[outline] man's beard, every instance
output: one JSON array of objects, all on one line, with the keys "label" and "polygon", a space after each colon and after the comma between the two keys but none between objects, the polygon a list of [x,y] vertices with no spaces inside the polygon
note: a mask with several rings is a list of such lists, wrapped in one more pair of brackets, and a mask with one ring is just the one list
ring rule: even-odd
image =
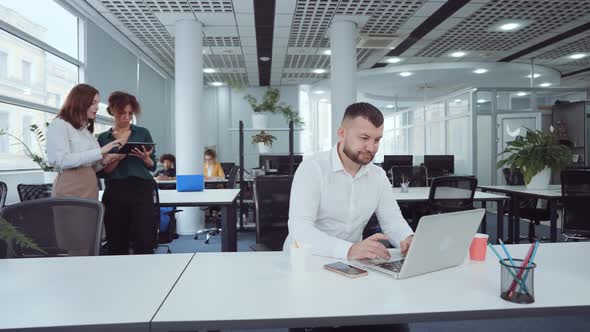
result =
[{"label": "man's beard", "polygon": [[[362,165],[366,165],[370,163],[374,158],[374,156],[371,152],[367,151],[359,151],[355,153],[355,152],[348,150],[347,146],[343,144],[343,153],[351,160],[357,164]],[[361,153],[369,154],[371,158],[367,161],[361,159]]]}]

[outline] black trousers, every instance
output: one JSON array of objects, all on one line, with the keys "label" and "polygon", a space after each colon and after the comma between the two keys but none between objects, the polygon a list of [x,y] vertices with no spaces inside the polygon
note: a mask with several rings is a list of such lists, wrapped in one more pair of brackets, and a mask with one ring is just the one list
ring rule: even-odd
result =
[{"label": "black trousers", "polygon": [[129,254],[129,244],[133,243],[133,250],[134,254],[153,254],[153,250],[156,225],[153,198],[153,186],[151,181],[137,178],[129,178],[122,180],[110,180],[106,182],[106,186],[102,201],[105,206],[105,216],[104,218],[107,238],[107,242],[110,255],[125,255]]}]

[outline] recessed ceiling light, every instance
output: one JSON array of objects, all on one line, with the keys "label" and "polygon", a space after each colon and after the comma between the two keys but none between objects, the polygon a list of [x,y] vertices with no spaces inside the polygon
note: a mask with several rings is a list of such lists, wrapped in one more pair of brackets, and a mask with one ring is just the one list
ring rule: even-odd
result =
[{"label": "recessed ceiling light", "polygon": [[519,23],[512,22],[510,23],[506,23],[499,26],[499,29],[505,31],[511,31],[516,29],[520,27],[522,25]]},{"label": "recessed ceiling light", "polygon": [[386,108],[390,109],[396,107],[393,105],[389,104],[385,106]]},{"label": "recessed ceiling light", "polygon": [[481,69],[477,69],[473,71],[473,73],[480,74],[482,74],[488,72],[488,70],[487,69],[479,68]]},{"label": "recessed ceiling light", "polygon": [[588,54],[584,53],[575,53],[570,55],[569,54],[569,58],[574,59],[580,59],[584,58],[588,56]]},{"label": "recessed ceiling light", "polygon": [[210,85],[218,87],[219,86],[221,86],[225,83],[221,82],[211,82]]},{"label": "recessed ceiling light", "polygon": [[467,55],[467,53],[463,51],[456,51],[449,54],[452,57],[458,58],[463,57],[466,55]]},{"label": "recessed ceiling light", "polygon": [[324,50],[322,53],[325,55],[329,55],[327,56],[331,55],[331,50],[330,49],[326,49],[328,50]]},{"label": "recessed ceiling light", "polygon": [[315,69],[311,71],[314,73],[317,74],[322,74],[326,73],[326,69]]},{"label": "recessed ceiling light", "polygon": [[479,99],[478,98],[477,103],[481,103],[479,104],[483,103],[486,103],[488,101],[484,99]]},{"label": "recessed ceiling light", "polygon": [[323,90],[317,90],[313,92],[316,94],[323,94],[326,92]]},{"label": "recessed ceiling light", "polygon": [[211,68],[204,68],[203,71],[205,73],[215,73],[216,71],[215,69]]},{"label": "recessed ceiling light", "polygon": [[517,96],[523,97],[521,96],[525,96],[528,94],[525,92],[519,92],[518,91]]},{"label": "recessed ceiling light", "polygon": [[505,20],[502,20],[493,24],[489,29],[488,27],[488,31],[503,32],[512,32],[517,31],[529,25],[529,24],[533,22],[529,20],[518,20],[509,19]]},{"label": "recessed ceiling light", "polygon": [[328,102],[328,99],[324,98],[323,98],[318,101],[322,102]]},{"label": "recessed ceiling light", "polygon": [[402,72],[398,74],[403,77],[407,77],[413,75],[413,73],[409,72]]},{"label": "recessed ceiling light", "polygon": [[389,63],[398,63],[402,61],[402,59],[398,57],[392,57],[385,60]]},{"label": "recessed ceiling light", "polygon": [[270,60],[270,57],[263,56],[258,58],[260,59],[258,60],[265,62]]},{"label": "recessed ceiling light", "polygon": [[[534,76],[534,78],[537,78],[541,76],[541,74],[535,73]],[[530,74],[525,77],[530,78],[531,78],[531,75]]]},{"label": "recessed ceiling light", "polygon": [[552,85],[552,83],[547,82],[539,84],[540,87],[548,87]]},{"label": "recessed ceiling light", "polygon": [[454,101],[455,103],[459,103],[463,101],[460,99],[455,99]]}]

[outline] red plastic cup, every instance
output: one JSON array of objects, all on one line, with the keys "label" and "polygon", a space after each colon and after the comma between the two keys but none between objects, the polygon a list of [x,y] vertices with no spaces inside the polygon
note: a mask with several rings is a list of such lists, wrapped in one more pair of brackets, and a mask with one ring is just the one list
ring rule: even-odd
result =
[{"label": "red plastic cup", "polygon": [[477,261],[484,261],[486,257],[487,247],[489,236],[486,234],[476,233],[472,241],[469,252],[470,252],[470,259]]}]

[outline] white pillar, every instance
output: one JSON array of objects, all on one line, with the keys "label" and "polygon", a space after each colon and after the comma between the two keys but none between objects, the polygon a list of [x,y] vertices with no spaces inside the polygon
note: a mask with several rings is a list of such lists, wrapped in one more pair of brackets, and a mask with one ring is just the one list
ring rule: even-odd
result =
[{"label": "white pillar", "polygon": [[[203,85],[202,50],[202,24],[194,20],[183,19],[176,22],[175,29],[175,118],[176,170],[178,175],[197,174],[203,174],[203,142],[201,137],[203,116],[202,107]],[[199,208],[183,208],[183,212],[178,214],[177,232],[184,235],[193,234],[199,229],[203,229],[202,214]]]},{"label": "white pillar", "polygon": [[356,48],[357,30],[356,23],[349,21],[336,21],[332,23],[330,31],[331,62],[330,75],[331,105],[331,125],[333,134],[332,145],[338,141],[336,132],[340,125],[346,107],[355,102],[357,97],[357,81]]},{"label": "white pillar", "polygon": [[231,162],[235,159],[232,155],[231,148],[232,136],[229,130],[231,123],[231,91],[229,86],[217,87],[217,121],[218,127],[217,152],[219,160],[225,162]]}]

